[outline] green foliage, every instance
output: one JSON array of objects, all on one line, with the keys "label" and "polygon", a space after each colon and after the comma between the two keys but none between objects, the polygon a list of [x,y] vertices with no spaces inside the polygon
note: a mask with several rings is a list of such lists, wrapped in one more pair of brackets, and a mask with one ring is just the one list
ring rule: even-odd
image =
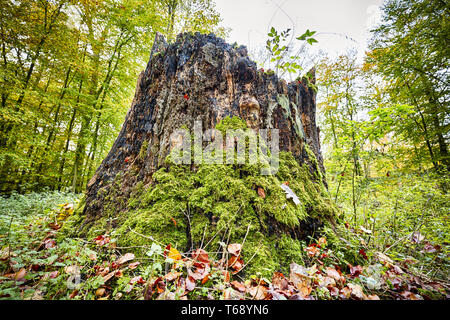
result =
[{"label": "green foliage", "polygon": [[[275,72],[278,76],[278,72],[281,71],[281,77],[285,74],[297,74],[301,72],[302,68],[298,61],[299,59],[298,54],[293,56],[288,56],[290,51],[294,45],[292,38],[288,41],[291,29],[288,29],[279,33],[273,26],[268,34],[268,39],[266,42],[266,48],[270,56],[270,63],[275,63]],[[296,38],[297,40],[306,42],[311,45],[319,41],[311,37],[317,32],[307,30],[304,34]]]},{"label": "green foliage", "polygon": [[[344,223],[327,232],[332,248],[341,259],[351,264],[374,264],[378,252],[384,252],[396,261],[405,261],[409,270],[420,277],[423,273],[437,279],[446,279],[449,267],[448,253],[448,208],[450,201],[448,194],[448,173],[446,162],[446,119],[445,90],[438,82],[446,81],[443,69],[446,49],[439,47],[429,35],[435,32],[437,38],[442,38],[446,31],[441,29],[443,21],[439,17],[447,11],[439,2],[422,1],[388,1],[384,7],[385,16],[380,27],[375,30],[371,51],[362,65],[358,63],[354,53],[343,55],[333,60],[325,59],[318,68],[319,102],[321,127],[326,148],[325,161],[329,190],[336,203],[344,212],[343,219]],[[422,19],[429,14],[434,16],[429,19]],[[430,54],[426,57],[421,55],[426,51]]]},{"label": "green foliage", "polygon": [[367,68],[372,70],[381,77],[385,84],[385,96],[383,100],[387,104],[392,104],[393,115],[378,114],[377,118],[381,121],[391,118],[402,112],[402,105],[412,106],[409,111],[400,121],[393,121],[390,126],[384,127],[386,133],[394,134],[400,140],[406,140],[412,145],[406,150],[399,150],[400,155],[413,165],[423,164],[427,162],[439,170],[443,168],[450,170],[450,158],[448,152],[449,113],[448,92],[449,75],[448,70],[450,52],[446,41],[450,34],[449,20],[450,8],[444,1],[418,0],[411,1],[399,0],[390,0],[383,6],[384,16],[381,25],[373,31],[371,50],[367,58]]},{"label": "green foliage", "polygon": [[[208,0],[168,1],[147,0],[59,1],[7,1],[2,1],[2,10],[0,14],[1,39],[0,88],[1,97],[0,120],[0,192],[9,193],[14,190],[22,192],[47,188],[60,190],[70,186],[74,192],[81,192],[95,170],[106,155],[119,131],[134,94],[137,76],[146,66],[155,33],[160,32],[171,38],[178,31],[207,32],[216,31],[223,35],[226,31],[218,26],[220,19],[213,2]],[[167,15],[174,19],[166,19]]]}]

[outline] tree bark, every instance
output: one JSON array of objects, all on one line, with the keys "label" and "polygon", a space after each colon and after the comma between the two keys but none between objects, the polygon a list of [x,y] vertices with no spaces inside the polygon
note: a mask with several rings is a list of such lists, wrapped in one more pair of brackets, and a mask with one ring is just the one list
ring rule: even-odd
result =
[{"label": "tree bark", "polygon": [[[170,137],[174,131],[184,127],[193,130],[194,121],[201,121],[204,130],[214,128],[220,120],[228,116],[237,116],[244,120],[251,129],[279,129],[279,150],[290,152],[300,164],[306,163],[311,173],[325,184],[323,160],[320,149],[319,130],[316,124],[316,93],[307,80],[288,83],[279,79],[275,74],[257,70],[256,63],[250,60],[245,47],[235,48],[213,35],[191,34],[187,33],[178,35],[175,43],[169,45],[161,35],[157,33],[147,68],[139,76],[134,99],[118,137],[109,153],[88,183],[85,204],[83,214],[85,218],[84,225],[92,223],[104,215],[105,208],[118,199],[115,192],[112,197],[112,186],[117,177],[121,175],[120,200],[113,205],[117,213],[126,209],[127,200],[138,182],[142,182],[146,185],[151,184],[153,173],[164,165],[164,161],[171,148]],[[282,106],[279,101],[281,96],[286,97],[289,103]],[[315,83],[314,70],[310,70],[313,76],[312,83]],[[312,159],[312,154],[306,148],[312,151],[316,159]],[[148,148],[141,152],[146,143]]]}]

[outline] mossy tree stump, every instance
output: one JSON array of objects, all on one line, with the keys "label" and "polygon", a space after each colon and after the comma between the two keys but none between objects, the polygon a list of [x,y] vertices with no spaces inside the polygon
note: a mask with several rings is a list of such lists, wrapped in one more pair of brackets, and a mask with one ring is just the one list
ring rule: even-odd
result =
[{"label": "mossy tree stump", "polygon": [[[293,260],[301,259],[302,251],[300,240],[312,235],[328,220],[332,219],[337,213],[327,194],[322,156],[320,151],[319,130],[316,125],[315,112],[314,70],[310,71],[311,79],[287,83],[273,74],[258,70],[255,63],[249,59],[245,47],[234,47],[213,35],[179,34],[175,43],[168,45],[162,36],[157,34],[147,68],[139,76],[135,96],[120,133],[111,150],[87,185],[85,202],[74,219],[76,232],[92,236],[115,230],[121,244],[139,245],[148,240],[136,233],[151,236],[163,243],[169,243],[187,251],[209,242],[209,251],[220,251],[220,241],[241,241],[247,235],[243,251],[244,260],[256,253],[249,270],[262,265],[269,271],[288,265]],[[276,175],[261,175],[254,165],[176,165],[166,162],[170,149],[170,135],[181,127],[192,129],[195,121],[201,121],[203,128],[240,124],[253,129],[279,129],[280,166]],[[300,205],[287,198],[280,185],[287,182],[299,198]]]}]

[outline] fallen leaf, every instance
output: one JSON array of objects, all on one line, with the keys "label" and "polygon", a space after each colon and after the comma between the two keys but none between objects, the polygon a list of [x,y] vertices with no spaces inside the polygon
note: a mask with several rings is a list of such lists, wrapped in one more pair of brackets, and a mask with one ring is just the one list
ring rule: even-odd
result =
[{"label": "fallen leaf", "polygon": [[227,248],[229,253],[235,256],[238,256],[240,254],[242,246],[241,247],[241,244],[234,243],[236,244],[229,244]]},{"label": "fallen leaf", "polygon": [[359,265],[355,266],[352,266],[350,269],[350,274],[352,278],[358,277],[362,272],[363,270],[363,268]]},{"label": "fallen leaf", "polygon": [[311,293],[312,289],[311,284],[311,279],[308,273],[308,269],[295,263],[291,263],[290,268],[290,280],[295,287],[295,288],[299,290],[303,297],[307,296]]},{"label": "fallen leaf", "polygon": [[102,246],[109,243],[110,242],[110,238],[108,236],[102,235],[100,235],[94,239],[94,241],[98,246]]},{"label": "fallen leaf", "polygon": [[360,229],[364,232],[368,234],[371,234],[372,232],[372,230],[367,229],[362,226],[360,226]]},{"label": "fallen leaf", "polygon": [[246,290],[247,290],[245,285],[235,280],[230,283],[236,290],[237,290],[241,292],[246,292]]},{"label": "fallen leaf", "polygon": [[227,283],[230,281],[230,272],[229,272],[225,270],[221,271],[223,272],[224,278],[224,282]]},{"label": "fallen leaf", "polygon": [[322,247],[324,247],[328,244],[327,243],[326,237],[322,237],[318,239],[318,244]]},{"label": "fallen leaf", "polygon": [[340,295],[339,295],[342,299],[346,299],[350,298],[352,291],[350,288],[346,287],[345,287],[340,290]]},{"label": "fallen leaf", "polygon": [[206,283],[208,281],[211,274],[207,274],[201,281],[201,283],[202,285]]},{"label": "fallen leaf", "polygon": [[166,291],[162,293],[155,299],[158,300],[176,300],[176,296],[174,292]]},{"label": "fallen leaf", "polygon": [[286,278],[283,274],[279,272],[275,272],[272,278],[272,284],[275,289],[284,290],[286,290],[288,286],[288,282]]},{"label": "fallen leaf", "polygon": [[141,263],[139,262],[134,262],[130,264],[129,263],[128,268],[132,270],[137,268],[137,266]]},{"label": "fallen leaf", "polygon": [[113,271],[109,273],[104,276],[103,277],[105,283],[113,277],[114,277],[114,276],[116,272],[117,271]]},{"label": "fallen leaf", "polygon": [[172,247],[171,247],[168,254],[168,258],[172,259],[176,261],[181,259],[182,258],[180,252],[176,249]]},{"label": "fallen leaf", "polygon": [[22,281],[26,280],[24,279],[27,273],[26,269],[25,268],[21,268],[20,270],[15,273],[12,273],[4,275],[4,276],[12,279],[16,281]]},{"label": "fallen leaf", "polygon": [[413,233],[412,238],[411,237],[412,242],[417,243],[423,242],[422,241],[426,238],[418,231],[417,231]]},{"label": "fallen leaf", "polygon": [[195,267],[191,269],[188,269],[188,275],[194,279],[197,280],[201,280],[208,276],[209,272],[210,272],[210,268],[209,264],[197,263],[199,264],[195,264]]},{"label": "fallen leaf", "polygon": [[388,264],[393,264],[393,260],[388,257],[388,256],[381,252],[375,252],[375,257],[381,262],[385,264],[387,263]]},{"label": "fallen leaf", "polygon": [[229,259],[228,263],[228,267],[232,268],[234,270],[233,273],[234,274],[238,273],[243,267],[244,266],[243,261],[239,256],[233,256]]},{"label": "fallen leaf", "polygon": [[106,291],[106,289],[102,287],[97,289],[95,294],[97,297],[101,297],[104,296],[104,295]]},{"label": "fallen leaf", "polygon": [[32,298],[31,296],[31,300],[44,300],[44,295],[43,291],[42,291],[38,289],[34,292]]},{"label": "fallen leaf", "polygon": [[133,277],[129,282],[129,284],[135,284],[133,283],[141,284],[145,284],[145,282],[143,278],[141,277],[143,276],[135,276],[137,277]]},{"label": "fallen leaf", "polygon": [[223,291],[223,300],[240,300],[244,299],[244,295],[238,291],[230,287],[231,288],[228,288]]},{"label": "fallen leaf", "polygon": [[56,241],[53,239],[48,239],[44,240],[44,247],[47,249],[52,248],[56,246]]},{"label": "fallen leaf", "polygon": [[265,199],[266,196],[265,193],[264,189],[260,187],[258,187],[257,190],[258,195],[262,198]]},{"label": "fallen leaf", "polygon": [[80,273],[81,267],[76,265],[72,265],[70,266],[66,266],[64,269],[65,272],[71,275],[78,275]]},{"label": "fallen leaf", "polygon": [[114,262],[116,262],[116,264],[121,265],[125,263],[134,259],[135,259],[135,255],[132,253],[126,253],[126,254],[122,256]]},{"label": "fallen leaf", "polygon": [[329,291],[331,296],[334,297],[340,296],[339,295],[339,289],[333,286],[329,286],[331,287],[327,287]]},{"label": "fallen leaf", "polygon": [[75,290],[69,295],[69,299],[72,299],[78,294],[79,290]]},{"label": "fallen leaf", "polygon": [[195,285],[195,280],[191,277],[190,276],[186,278],[186,282],[185,283],[186,287],[186,291],[191,291],[195,289],[196,283]]},{"label": "fallen leaf", "polygon": [[329,267],[326,268],[326,273],[328,277],[330,277],[339,282],[341,280],[341,276],[336,269]]},{"label": "fallen leaf", "polygon": [[4,261],[8,259],[10,255],[10,253],[9,248],[5,248],[0,250],[0,261]]},{"label": "fallen leaf", "polygon": [[365,298],[365,296],[360,285],[356,284],[348,283],[348,285],[347,285],[351,291],[352,296],[353,296],[356,298],[361,300]]},{"label": "fallen leaf", "polygon": [[326,276],[328,277],[324,277],[319,280],[319,286],[324,287],[334,287],[336,284],[336,280],[333,278]]},{"label": "fallen leaf", "polygon": [[193,260],[198,261],[200,262],[210,264],[209,257],[206,251],[202,249],[196,249],[192,254],[192,256]]},{"label": "fallen leaf", "polygon": [[317,247],[313,245],[309,245],[305,250],[308,254],[308,255],[312,257],[317,256],[320,252],[319,248],[317,248]]},{"label": "fallen leaf", "polygon": [[171,272],[167,274],[163,277],[168,281],[169,281],[169,282],[174,280],[178,278],[178,277],[182,275],[182,272]]},{"label": "fallen leaf", "polygon": [[362,249],[360,249],[359,251],[359,255],[360,253],[366,261],[368,258],[366,252]]},{"label": "fallen leaf", "polygon": [[433,253],[439,251],[441,247],[438,245],[432,245],[431,243],[427,242],[424,246],[424,247],[423,251],[429,253]]}]

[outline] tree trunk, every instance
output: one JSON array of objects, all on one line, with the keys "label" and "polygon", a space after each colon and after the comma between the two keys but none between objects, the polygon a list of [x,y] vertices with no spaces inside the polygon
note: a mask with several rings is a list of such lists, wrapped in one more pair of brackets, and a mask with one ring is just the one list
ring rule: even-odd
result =
[{"label": "tree trunk", "polygon": [[[305,170],[288,178],[279,173],[277,177],[255,178],[255,182],[246,189],[254,201],[248,209],[245,201],[236,211],[242,210],[242,218],[249,212],[256,212],[251,216],[252,226],[252,231],[270,236],[277,234],[286,234],[295,239],[303,239],[315,233],[327,218],[334,217],[336,211],[327,194],[319,137],[319,130],[316,124],[316,93],[309,80],[286,83],[275,75],[257,69],[255,63],[248,58],[246,47],[234,48],[215,35],[179,34],[175,43],[168,45],[160,34],[156,36],[149,63],[138,79],[135,96],[120,133],[109,153],[88,183],[85,204],[81,216],[84,221],[79,230],[95,231],[101,220],[108,219],[108,227],[123,227],[120,221],[125,221],[134,207],[130,204],[135,199],[143,206],[144,192],[150,192],[157,184],[153,174],[161,167],[174,168],[165,161],[172,147],[170,137],[173,132],[181,128],[194,129],[194,121],[200,121],[204,130],[214,128],[227,117],[238,117],[249,129],[278,129],[280,154],[291,154],[292,166],[297,165]],[[207,223],[213,223],[208,232],[214,232],[217,221],[226,220],[213,201],[211,209],[195,207],[195,203],[182,195],[173,197],[171,201],[179,201],[182,208],[179,212],[165,211],[175,222],[165,217],[169,222],[167,233],[175,226],[184,230],[183,240],[188,248],[201,240],[195,237],[195,226],[190,222],[208,217]],[[272,210],[298,210],[296,206],[286,195],[280,187],[282,182],[288,184],[301,200],[306,216],[298,221],[288,222],[264,209],[265,203],[269,205],[279,200],[281,204]],[[245,170],[241,170],[234,178],[245,180],[249,176]],[[230,197],[228,211],[233,211],[233,198],[241,196],[238,192]],[[298,170],[284,166],[280,159],[280,171]],[[187,166],[192,173],[202,166]],[[192,215],[191,219],[185,220],[187,212]],[[218,202],[222,201],[227,195],[218,197]],[[187,185],[195,190],[200,190],[194,185]],[[259,205],[260,198],[264,198],[264,204]],[[232,166],[238,171],[240,166]],[[180,177],[180,183],[186,182]]]}]

